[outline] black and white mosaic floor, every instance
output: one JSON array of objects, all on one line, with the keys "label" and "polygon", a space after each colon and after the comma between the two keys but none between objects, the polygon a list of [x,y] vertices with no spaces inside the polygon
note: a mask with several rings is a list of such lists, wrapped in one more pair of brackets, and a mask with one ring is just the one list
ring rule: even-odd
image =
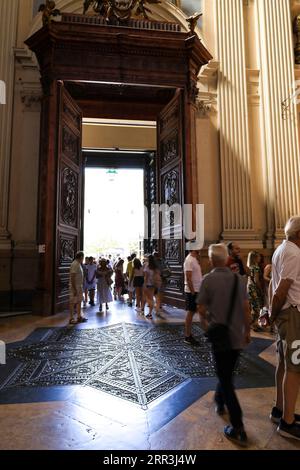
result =
[{"label": "black and white mosaic floor", "polygon": [[[198,325],[193,326],[193,333],[201,343],[199,347],[191,347],[183,342],[184,326],[180,324],[145,325],[130,323],[119,323],[113,325],[90,329],[62,328],[46,328],[38,329],[23,342],[11,344],[8,349],[8,364],[1,370],[0,381],[0,402],[3,392],[7,396],[9,391],[14,391],[26,388],[42,388],[72,386],[87,386],[146,407],[150,403],[181,384],[194,379],[215,379],[213,360],[210,346]],[[274,368],[257,356],[272,342],[264,339],[254,339],[249,348],[243,354],[237,372],[237,379],[240,387],[269,386],[273,384]],[[201,381],[196,380],[195,384],[201,389]],[[209,381],[205,380],[206,388]]]}]

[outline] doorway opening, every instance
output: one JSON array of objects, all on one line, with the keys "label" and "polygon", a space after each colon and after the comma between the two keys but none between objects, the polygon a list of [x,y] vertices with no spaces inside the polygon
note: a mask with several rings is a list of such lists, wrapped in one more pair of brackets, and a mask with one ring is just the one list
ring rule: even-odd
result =
[{"label": "doorway opening", "polygon": [[83,245],[86,256],[92,256],[97,259],[111,255],[114,259],[120,255],[123,259],[131,253],[135,252],[139,258],[143,255],[144,227],[144,170],[140,168],[93,167],[92,167],[85,168],[84,215]]}]

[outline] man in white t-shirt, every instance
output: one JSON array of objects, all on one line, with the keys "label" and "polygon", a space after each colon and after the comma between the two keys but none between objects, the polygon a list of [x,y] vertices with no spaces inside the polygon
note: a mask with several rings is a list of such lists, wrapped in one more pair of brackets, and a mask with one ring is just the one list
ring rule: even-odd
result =
[{"label": "man in white t-shirt", "polygon": [[272,259],[272,284],[271,323],[275,322],[278,333],[277,345],[278,361],[276,372],[276,403],[271,412],[270,419],[278,425],[277,432],[284,437],[300,440],[300,415],[295,413],[296,404],[300,388],[300,216],[290,218],[285,227],[286,240],[276,249]]},{"label": "man in white t-shirt", "polygon": [[184,288],[185,292],[186,308],[187,312],[185,326],[185,338],[184,342],[194,346],[200,343],[193,337],[191,333],[193,317],[197,310],[197,305],[196,301],[197,297],[202,281],[202,273],[200,263],[200,245],[196,242],[191,241],[189,244],[189,254],[186,258],[184,264],[184,281],[185,283]]},{"label": "man in white t-shirt", "polygon": [[[81,303],[83,299],[83,285],[84,277],[82,265],[84,258],[84,253],[80,251],[76,253],[75,259],[72,263],[70,267],[70,279],[69,288],[70,292],[69,296],[70,306],[70,324],[75,324],[78,322],[84,322],[88,320],[81,315]],[[74,311],[75,307],[77,314],[77,321],[74,317]]]}]

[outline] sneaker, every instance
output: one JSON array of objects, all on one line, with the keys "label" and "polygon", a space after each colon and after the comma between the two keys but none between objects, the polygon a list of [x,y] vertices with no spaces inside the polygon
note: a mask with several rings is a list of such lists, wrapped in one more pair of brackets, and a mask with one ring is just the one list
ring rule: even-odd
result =
[{"label": "sneaker", "polygon": [[300,425],[295,422],[291,424],[287,424],[281,417],[277,430],[277,431],[281,436],[298,440],[300,440]]},{"label": "sneaker", "polygon": [[184,342],[184,343],[194,346],[198,346],[200,343],[192,336],[188,336],[190,337],[185,337]]},{"label": "sneaker", "polygon": [[243,447],[246,447],[248,443],[248,440],[246,432],[242,429],[238,430],[233,427],[229,425],[228,425],[224,427],[224,434],[226,438],[227,438],[236,444]]},{"label": "sneaker", "polygon": [[[273,407],[271,412],[270,415],[270,419],[273,423],[278,424],[279,424],[280,420],[282,417],[283,412],[276,407]],[[296,423],[300,423],[300,415],[298,414],[294,414],[295,420]]]}]

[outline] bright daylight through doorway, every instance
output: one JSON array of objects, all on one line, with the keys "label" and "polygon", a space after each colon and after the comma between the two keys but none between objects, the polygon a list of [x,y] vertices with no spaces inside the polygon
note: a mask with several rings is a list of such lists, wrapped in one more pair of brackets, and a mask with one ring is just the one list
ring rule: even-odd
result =
[{"label": "bright daylight through doorway", "polygon": [[108,254],[125,256],[134,251],[140,255],[143,244],[144,224],[144,170],[138,169],[86,168],[85,173],[84,244],[84,251],[87,256],[107,256]]}]

